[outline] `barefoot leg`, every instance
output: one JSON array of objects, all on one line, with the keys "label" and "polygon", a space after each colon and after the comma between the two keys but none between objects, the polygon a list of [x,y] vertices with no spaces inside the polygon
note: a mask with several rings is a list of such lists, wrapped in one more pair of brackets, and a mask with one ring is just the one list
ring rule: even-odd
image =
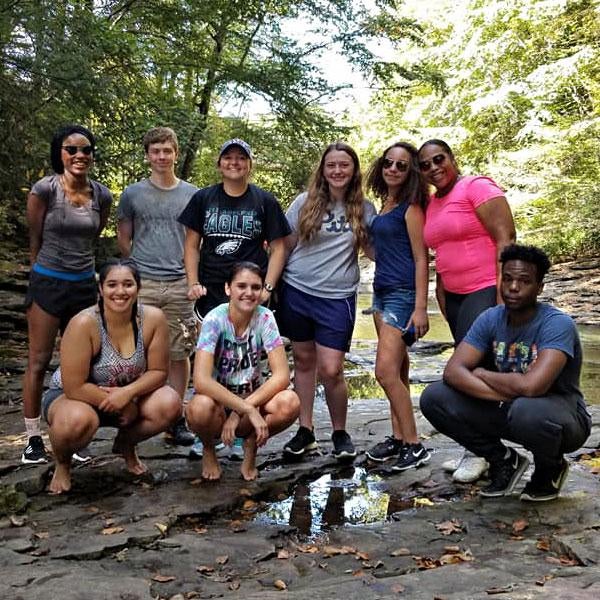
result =
[{"label": "barefoot leg", "polygon": [[48,491],[52,494],[59,494],[69,492],[71,488],[71,459],[66,463],[56,463],[54,473],[51,481],[48,487]]},{"label": "barefoot leg", "polygon": [[256,467],[256,457],[257,451],[256,438],[254,434],[253,434],[244,439],[243,446],[244,452],[244,456],[240,470],[243,478],[247,481],[255,480],[258,476],[258,470]]},{"label": "barefoot leg", "polygon": [[214,481],[219,480],[222,472],[216,453],[214,442],[210,445],[206,445],[203,441],[204,449],[203,447],[202,468],[202,477],[207,480]]},{"label": "barefoot leg", "polygon": [[127,441],[126,437],[121,435],[121,430],[114,439],[112,453],[121,455],[125,461],[127,470],[134,475],[142,475],[148,470],[145,464],[141,462],[137,454],[136,445]]}]

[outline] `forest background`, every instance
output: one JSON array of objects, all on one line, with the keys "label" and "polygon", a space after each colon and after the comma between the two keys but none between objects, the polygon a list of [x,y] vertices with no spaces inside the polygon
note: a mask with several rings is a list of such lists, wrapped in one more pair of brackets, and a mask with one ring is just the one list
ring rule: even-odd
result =
[{"label": "forest background", "polygon": [[[417,144],[432,137],[441,137],[453,145],[464,173],[488,173],[505,188],[516,215],[520,240],[543,245],[556,259],[600,253],[600,0],[296,0],[0,0],[0,123],[4,141],[0,145],[0,240],[27,240],[24,213],[27,192],[33,182],[49,172],[49,140],[55,128],[64,122],[81,122],[97,134],[99,148],[94,176],[118,195],[126,185],[147,175],[140,138],[147,129],[158,124],[174,127],[181,141],[178,175],[200,186],[216,182],[215,159],[222,140],[243,136],[256,150],[254,181],[275,193],[285,207],[302,188],[326,143],[346,139],[359,150],[364,168],[386,145],[401,139]],[[348,63],[358,75],[348,84],[339,77]]]}]

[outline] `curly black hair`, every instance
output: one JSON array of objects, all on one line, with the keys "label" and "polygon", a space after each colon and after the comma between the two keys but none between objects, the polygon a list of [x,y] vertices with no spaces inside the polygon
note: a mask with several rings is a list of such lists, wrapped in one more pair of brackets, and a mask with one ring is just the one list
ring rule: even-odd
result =
[{"label": "curly black hair", "polygon": [[504,265],[507,261],[518,260],[536,265],[536,279],[540,284],[551,267],[551,263],[546,253],[541,249],[534,246],[515,244],[511,244],[502,250],[499,261]]}]

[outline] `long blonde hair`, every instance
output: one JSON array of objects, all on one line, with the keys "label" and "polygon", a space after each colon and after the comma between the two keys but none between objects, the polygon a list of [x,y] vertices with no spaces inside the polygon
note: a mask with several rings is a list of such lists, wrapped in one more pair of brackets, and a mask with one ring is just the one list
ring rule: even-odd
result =
[{"label": "long blonde hair", "polygon": [[331,152],[335,150],[347,153],[353,161],[354,171],[344,199],[346,220],[350,224],[354,237],[354,246],[357,251],[362,246],[367,245],[368,235],[364,223],[364,195],[362,189],[362,178],[358,156],[351,146],[342,142],[336,142],[328,146],[323,153],[319,164],[312,176],[308,190],[308,196],[300,211],[298,228],[300,242],[309,242],[314,239],[322,224],[324,213],[333,203],[330,193],[329,186],[323,174],[326,157]]}]

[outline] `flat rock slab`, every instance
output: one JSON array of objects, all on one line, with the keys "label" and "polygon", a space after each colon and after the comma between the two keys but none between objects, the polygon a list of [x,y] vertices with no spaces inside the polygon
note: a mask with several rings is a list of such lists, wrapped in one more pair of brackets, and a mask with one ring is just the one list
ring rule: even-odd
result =
[{"label": "flat rock slab", "polygon": [[[354,401],[350,407],[348,427],[361,453],[353,465],[340,466],[332,459],[329,420],[324,405],[318,402],[316,416],[320,452],[297,463],[281,463],[280,452],[290,433],[277,436],[259,453],[260,479],[246,483],[239,476],[239,462],[223,459],[223,481],[209,484],[200,480],[200,462],[187,460],[187,449],[167,446],[160,436],[141,445],[140,453],[152,472],[148,477],[133,477],[124,471],[122,461],[109,453],[114,432],[103,428],[92,445],[93,462],[74,468],[74,490],[66,496],[52,497],[43,491],[52,466],[22,467],[19,463],[19,445],[6,444],[0,488],[25,495],[26,502],[17,516],[0,518],[1,599],[173,599],[242,597],[261,600],[285,597],[305,599],[356,598],[466,599],[477,598],[600,598],[600,541],[600,481],[585,465],[574,460],[566,487],[559,501],[543,504],[520,503],[517,492],[512,497],[485,501],[477,495],[478,485],[457,485],[441,467],[443,460],[461,455],[455,444],[435,432],[418,413],[418,428],[434,454],[425,467],[399,474],[367,465],[362,452],[389,433],[388,407],[384,401]],[[600,413],[594,408],[594,429],[590,441],[599,440]],[[300,523],[308,524],[304,535]]]}]

